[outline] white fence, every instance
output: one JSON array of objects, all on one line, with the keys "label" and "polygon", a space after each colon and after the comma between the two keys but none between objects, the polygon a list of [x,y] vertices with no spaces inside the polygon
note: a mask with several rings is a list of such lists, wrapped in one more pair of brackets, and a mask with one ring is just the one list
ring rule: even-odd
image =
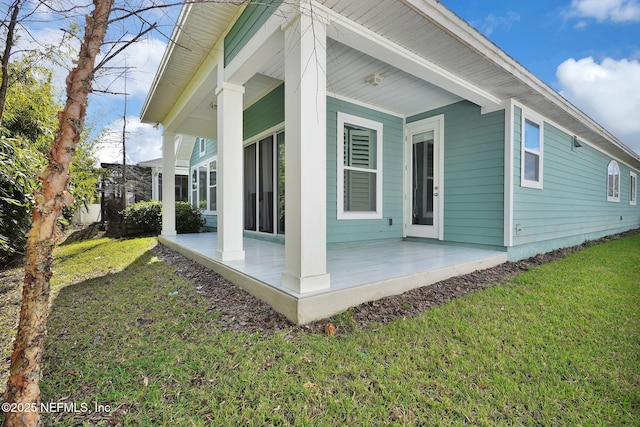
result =
[{"label": "white fence", "polygon": [[89,224],[100,221],[101,208],[101,204],[90,204],[85,207],[83,206],[78,209],[75,214],[72,220],[73,224],[79,224],[83,225],[85,224]]}]

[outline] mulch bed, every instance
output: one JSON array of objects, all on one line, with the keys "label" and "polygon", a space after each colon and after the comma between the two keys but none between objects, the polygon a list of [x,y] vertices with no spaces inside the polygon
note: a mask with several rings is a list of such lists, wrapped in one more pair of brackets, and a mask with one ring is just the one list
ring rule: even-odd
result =
[{"label": "mulch bed", "polygon": [[351,308],[345,313],[300,326],[293,325],[286,317],[272,309],[269,305],[254,297],[207,268],[161,245],[154,249],[157,256],[168,264],[177,266],[176,274],[194,285],[196,290],[207,302],[209,311],[222,313],[217,326],[222,330],[243,331],[249,333],[270,334],[284,329],[291,334],[310,333],[325,333],[325,326],[330,323],[336,326],[337,336],[357,328],[367,328],[373,325],[386,324],[401,318],[413,317],[435,306],[444,304],[451,300],[475,291],[506,282],[516,275],[533,267],[565,257],[570,254],[598,243],[617,239],[633,234],[637,234],[640,230],[633,230],[628,232],[603,238],[596,241],[589,241],[577,246],[560,249],[516,262],[507,262],[495,267],[452,278],[430,285],[414,289],[401,294],[387,297]]}]

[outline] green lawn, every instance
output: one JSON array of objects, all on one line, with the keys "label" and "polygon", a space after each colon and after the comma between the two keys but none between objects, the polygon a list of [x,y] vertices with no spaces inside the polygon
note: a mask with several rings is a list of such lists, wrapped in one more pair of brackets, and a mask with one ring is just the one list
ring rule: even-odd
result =
[{"label": "green lawn", "polygon": [[640,424],[640,234],[594,246],[520,275],[509,283],[474,293],[411,318],[330,337],[287,331],[266,335],[219,331],[216,321],[220,313],[207,311],[207,305],[193,288],[150,252],[156,241],[151,238],[127,240],[97,239],[58,247],[55,286],[61,288],[51,312],[42,385],[44,402],[72,402],[104,405],[100,412],[47,414],[46,425],[112,425],[115,421],[127,426],[295,425],[434,425],[631,426]]}]

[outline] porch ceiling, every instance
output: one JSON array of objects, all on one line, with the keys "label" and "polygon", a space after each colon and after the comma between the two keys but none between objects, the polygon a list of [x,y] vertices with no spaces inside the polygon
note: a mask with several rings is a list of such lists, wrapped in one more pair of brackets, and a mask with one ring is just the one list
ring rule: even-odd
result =
[{"label": "porch ceiling", "polygon": [[[329,94],[343,97],[403,116],[407,116],[456,102],[462,99],[458,96],[403,71],[387,63],[383,62],[332,39],[327,39],[327,90]],[[260,73],[270,76],[281,81],[284,80],[284,54],[281,50],[278,55],[274,55],[271,61],[260,69]],[[374,72],[379,74],[384,78],[378,86],[373,86],[366,81]]]},{"label": "porch ceiling", "polygon": [[[192,110],[183,120],[178,123],[174,129],[175,133],[204,137],[213,139],[217,139],[217,98],[215,94],[215,90],[211,89],[205,94],[200,94],[201,99],[199,103],[192,106]],[[245,91],[242,101],[245,109],[275,88],[280,85],[282,81],[263,74],[255,74],[244,86]]]},{"label": "porch ceiling", "polygon": [[[381,109],[400,116],[407,116],[460,101],[462,98],[405,72],[391,65],[360,52],[332,39],[327,40],[327,90],[329,94],[342,97]],[[284,51],[280,49],[245,85],[244,103],[245,109],[284,81]],[[193,134],[194,130],[201,129],[199,135],[206,136],[204,122],[206,122],[206,129],[217,128],[217,117],[212,107],[216,102],[215,92],[211,91],[194,110],[187,121],[180,126],[179,131]],[[379,86],[371,86],[366,79],[375,72],[383,76],[383,80]],[[215,133],[209,137],[215,138]]]}]

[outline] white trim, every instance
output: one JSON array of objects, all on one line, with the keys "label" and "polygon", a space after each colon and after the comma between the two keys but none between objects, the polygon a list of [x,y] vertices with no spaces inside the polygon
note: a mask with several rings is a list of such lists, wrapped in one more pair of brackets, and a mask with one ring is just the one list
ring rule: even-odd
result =
[{"label": "white trim", "polygon": [[[606,188],[607,202],[620,202],[621,182],[621,171],[619,166],[616,160],[610,160],[607,164],[607,173]],[[609,173],[609,167],[614,166],[617,171],[617,175],[614,171],[613,177],[617,176],[618,178],[617,183],[617,187],[614,177],[614,195],[612,196],[609,195],[609,176],[611,176]],[[617,189],[617,195],[615,194]]]},{"label": "white trim", "polygon": [[386,109],[351,98],[332,92],[327,91],[327,96],[359,106],[378,112],[384,113],[395,117],[402,118],[407,117],[403,114],[390,110]]},{"label": "white trim", "polygon": [[407,176],[407,170],[406,153],[404,152],[407,141],[408,135],[407,123],[406,118],[403,118],[402,127],[403,161],[402,174],[403,172],[403,186],[402,203],[402,207],[403,211],[402,216],[403,221],[402,226],[402,237],[405,238],[407,237],[407,223],[406,218],[410,211],[407,206],[407,197],[406,190],[407,186],[406,182]]},{"label": "white trim", "polygon": [[216,209],[209,209],[210,214],[214,214],[217,215],[217,186],[218,188],[217,180],[217,154],[209,159],[207,167],[208,171],[207,176],[207,208],[210,208],[212,203],[211,196],[211,190],[212,186],[211,179],[211,173],[212,171],[211,166],[212,162],[216,164],[216,166],[214,170],[216,174],[216,183],[215,183],[216,195],[215,205]]},{"label": "white trim", "polygon": [[[569,137],[573,137],[576,133],[569,130],[563,126],[545,116],[517,101],[512,99],[513,106],[520,108],[523,114],[533,115],[539,117],[544,123],[552,126]],[[619,157],[604,149],[596,145],[583,137],[578,135],[578,138],[581,145],[585,145],[608,157],[615,159],[618,163],[624,165],[630,169],[635,169],[636,167],[627,162],[626,162]]]},{"label": "white trim", "polygon": [[[544,169],[543,165],[544,161],[544,122],[543,118],[523,110],[521,120],[521,150],[520,154],[521,166],[521,186],[524,187],[538,189],[543,189],[543,173]],[[526,178],[525,171],[525,153],[528,152],[538,156],[538,180],[530,180]],[[527,121],[537,126],[539,131],[538,139],[539,147],[538,151],[530,149],[525,147],[526,137],[525,130]]]},{"label": "white trim", "polygon": [[[429,238],[436,238],[439,240],[444,240],[444,201],[445,197],[444,164],[444,124],[445,118],[444,114],[441,114],[406,124],[405,130],[404,149],[404,237],[409,236]],[[410,166],[412,163],[411,158],[412,150],[407,148],[412,146],[412,141],[409,140],[409,135],[425,131],[434,131],[434,166],[437,176],[434,176],[437,188],[433,189],[439,194],[434,199],[434,226],[414,226],[410,223],[412,222],[410,205],[412,202],[410,192],[412,179]]]},{"label": "white trim", "polygon": [[404,116],[409,117],[419,116],[429,112],[435,111],[449,106],[454,105],[463,101],[468,101],[464,99],[459,97],[457,99],[444,101],[437,103],[432,104],[426,111],[423,107],[419,110],[410,112]]},{"label": "white trim", "polygon": [[[207,171],[206,186],[206,199],[207,197],[206,209],[203,210],[203,214],[208,215],[217,215],[217,210],[209,210],[210,202],[210,174],[211,170],[209,167],[211,162],[215,161],[217,166],[218,160],[217,154],[192,165],[189,169],[189,173],[188,177],[189,181],[189,202],[193,207],[193,182],[192,180],[193,172],[199,170],[200,167],[206,167]],[[199,195],[200,189],[199,174],[198,176],[198,183],[197,194]],[[218,169],[216,166],[216,174]],[[218,186],[216,183],[216,189]],[[217,199],[216,201],[216,207],[217,205]],[[199,205],[199,199],[198,202]]]},{"label": "white trim", "polygon": [[180,150],[182,143],[183,145],[183,141],[184,135],[182,134],[177,134],[175,139],[174,156],[176,159],[176,164],[178,160],[178,154]]},{"label": "white trim", "polygon": [[495,112],[508,109],[511,105],[511,99],[510,99],[498,105],[489,106],[485,107],[481,107],[481,115],[489,114]]},{"label": "white trim", "polygon": [[[363,219],[381,219],[383,215],[383,133],[383,123],[341,112],[337,112],[337,198],[336,202],[337,208],[337,220]],[[344,145],[344,138],[343,134],[345,124],[350,124],[370,129],[376,131],[376,211],[370,211],[359,212],[352,211],[344,211],[344,155],[343,151]],[[366,170],[366,172],[372,172],[372,170]]]},{"label": "white trim", "polygon": [[255,135],[248,138],[243,141],[243,147],[246,147],[261,140],[270,135],[276,134],[280,132],[284,132],[285,128],[285,124],[286,123],[282,122],[269,128]]},{"label": "white trim", "polygon": [[508,101],[508,105],[505,109],[505,146],[504,150],[505,155],[504,174],[504,245],[508,247],[513,246],[513,230],[514,184],[513,180],[514,168],[514,128],[513,124],[515,115],[514,112],[515,106],[512,99]]},{"label": "white trim", "polygon": [[630,188],[629,197],[629,204],[633,206],[637,205],[637,175],[635,172],[631,171],[630,170],[629,190]]}]

